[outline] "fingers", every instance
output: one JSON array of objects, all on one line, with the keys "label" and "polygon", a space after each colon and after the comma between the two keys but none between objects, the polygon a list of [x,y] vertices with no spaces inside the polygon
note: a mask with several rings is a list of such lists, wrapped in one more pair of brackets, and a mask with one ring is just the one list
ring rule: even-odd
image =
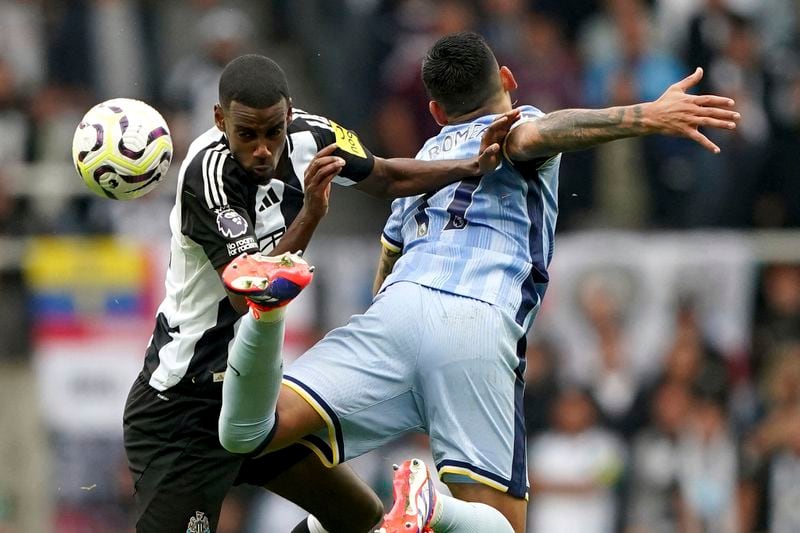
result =
[{"label": "fingers", "polygon": [[715,154],[719,154],[721,150],[718,146],[711,141],[704,135],[696,129],[691,129],[687,134],[688,137],[696,142],[706,149]]},{"label": "fingers", "polygon": [[713,107],[698,107],[693,110],[692,116],[688,119],[688,123],[698,126],[710,127],[722,129],[727,129],[731,130],[737,128],[737,123],[741,117],[739,113],[735,111],[727,109],[721,109]]},{"label": "fingers", "polygon": [[731,130],[736,128],[736,123],[707,117],[697,118],[696,123],[698,126],[709,127]]},{"label": "fingers", "polygon": [[692,102],[700,106],[706,107],[729,108],[735,106],[735,101],[731,98],[714,95],[700,95],[692,97]]},{"label": "fingers", "polygon": [[698,107],[694,114],[701,117],[708,117],[735,122],[739,120],[742,116],[737,111],[728,109],[722,109],[714,107]]},{"label": "fingers", "polygon": [[492,135],[494,136],[507,134],[513,124],[519,120],[521,116],[521,109],[515,108],[497,117],[489,126],[484,136]]},{"label": "fingers", "polygon": [[[307,188],[313,182],[318,181],[327,177],[333,178],[345,165],[345,161],[340,157],[331,155],[337,150],[337,144],[331,144],[320,150],[305,170],[304,177]],[[329,176],[332,171],[334,173]]]},{"label": "fingers", "polygon": [[306,172],[305,179],[305,189],[308,190],[315,187],[324,187],[328,185],[334,177],[336,177],[341,170],[345,166],[345,161],[340,158],[330,156],[321,160],[321,162],[313,172],[311,172],[311,165]]},{"label": "fingers", "polygon": [[481,153],[481,157],[490,156],[492,156],[498,154],[500,150],[500,144],[498,143],[494,143],[489,146]]},{"label": "fingers", "polygon": [[691,74],[682,80],[676,83],[675,86],[685,91],[699,83],[703,76],[703,68],[697,67],[695,71]]},{"label": "fingers", "polygon": [[330,155],[334,153],[337,148],[338,147],[336,143],[333,143],[328,145],[320,150],[318,152],[315,157],[321,157]]}]

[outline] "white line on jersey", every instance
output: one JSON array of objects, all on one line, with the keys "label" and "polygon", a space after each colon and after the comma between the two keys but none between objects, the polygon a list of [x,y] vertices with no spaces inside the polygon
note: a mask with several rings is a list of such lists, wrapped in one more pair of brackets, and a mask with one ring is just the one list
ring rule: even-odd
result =
[{"label": "white line on jersey", "polygon": [[299,118],[309,123],[309,124],[324,128],[333,131],[333,130],[328,119],[322,116],[318,115],[311,114],[299,109],[294,109],[293,114],[295,118]]},{"label": "white line on jersey", "polygon": [[227,204],[227,197],[224,192],[222,178],[222,170],[223,169],[225,157],[230,151],[221,143],[216,146],[207,150],[203,157],[202,170],[206,202],[209,208],[220,207]]}]

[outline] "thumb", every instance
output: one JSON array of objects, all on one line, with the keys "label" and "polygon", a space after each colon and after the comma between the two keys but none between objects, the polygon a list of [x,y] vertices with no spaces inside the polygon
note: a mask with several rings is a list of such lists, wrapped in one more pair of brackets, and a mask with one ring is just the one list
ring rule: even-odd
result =
[{"label": "thumb", "polygon": [[703,77],[704,72],[701,67],[697,67],[694,72],[679,82],[678,81],[677,86],[683,90],[686,90],[698,84]]}]

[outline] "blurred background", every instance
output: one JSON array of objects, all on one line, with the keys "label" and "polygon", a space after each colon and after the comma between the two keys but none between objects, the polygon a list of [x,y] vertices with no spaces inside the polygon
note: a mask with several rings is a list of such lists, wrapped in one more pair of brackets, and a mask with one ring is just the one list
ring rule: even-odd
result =
[{"label": "blurred background", "polygon": [[[140,367],[162,291],[169,235],[167,222],[180,161],[191,138],[211,126],[218,76],[225,62],[244,52],[261,52],[276,59],[287,72],[296,107],[327,116],[356,131],[377,155],[408,157],[436,130],[419,76],[421,54],[442,32],[480,30],[521,83],[516,100],[549,111],[565,107],[598,107],[650,100],[699,65],[706,70],[700,91],[733,96],[743,117],[736,133],[708,133],[724,151],[715,157],[685,140],[659,137],[622,141],[563,157],[561,177],[559,233],[549,292],[529,340],[526,398],[531,483],[529,532],[800,532],[800,58],[800,3],[796,0],[278,0],[260,2],[197,0],[0,0],[0,529],[2,533],[131,532],[131,484],[120,439],[124,398]],[[85,111],[98,101],[120,96],[144,99],[162,112],[171,127],[177,151],[168,182],[146,198],[125,204],[91,196],[70,165],[72,131]],[[367,307],[388,203],[339,187],[332,192],[331,210],[309,252],[319,277],[290,313],[286,356],[295,357],[324,333]],[[298,509],[262,491],[239,487],[227,498],[219,532],[287,532],[303,515]],[[413,436],[356,460],[353,465],[389,504],[392,462],[428,452],[425,438]]]}]

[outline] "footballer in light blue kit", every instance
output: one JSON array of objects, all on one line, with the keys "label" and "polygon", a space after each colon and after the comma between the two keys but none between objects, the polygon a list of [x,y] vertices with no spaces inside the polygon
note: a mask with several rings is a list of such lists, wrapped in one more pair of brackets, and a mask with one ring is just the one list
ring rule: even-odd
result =
[{"label": "footballer in light blue kit", "polygon": [[[516,166],[506,159],[494,172],[477,179],[463,180],[429,194],[395,200],[381,240],[387,249],[402,254],[368,310],[332,332],[286,370],[284,381],[324,413],[329,428],[305,440],[329,465],[345,461],[390,442],[405,431],[428,431],[436,467],[444,480],[477,481],[521,498],[527,493],[524,422],[522,408],[525,334],[544,294],[555,229],[558,155],[546,160]],[[460,158],[477,153],[482,133],[497,116],[487,115],[467,123],[445,127],[440,135],[428,141],[418,155],[418,159]],[[524,107],[521,122],[542,114],[536,108]]]},{"label": "footballer in light blue kit", "polygon": [[[239,453],[263,453],[298,441],[310,448],[330,467],[386,444],[407,431],[428,433],[436,468],[453,497],[437,493],[424,462],[412,458],[397,468],[393,484],[394,504],[377,530],[381,533],[525,532],[528,487],[522,402],[526,335],[542,302],[548,281],[547,268],[553,255],[560,153],[623,138],[659,133],[688,137],[715,153],[720,150],[697,129],[702,126],[733,129],[739,117],[730,98],[686,93],[702,79],[702,69],[667,88],[657,101],[595,110],[569,109],[545,114],[530,105],[513,110],[510,93],[518,87],[510,69],[500,66],[484,40],[473,32],[444,36],[426,53],[421,74],[431,97],[430,111],[443,130],[423,146],[416,158],[429,161],[471,157],[480,151],[482,131],[501,120],[509,122],[499,165],[479,178],[468,178],[423,195],[395,200],[382,236],[383,250],[375,285],[377,294],[369,309],[333,331],[286,369],[280,393],[274,377],[249,385],[240,365],[256,368],[265,377],[268,364],[279,365],[281,312],[289,297],[277,296],[287,286],[293,296],[310,278],[296,275],[308,267],[298,256],[285,257],[282,273],[259,265],[259,258],[238,261],[247,277],[226,270],[228,290],[260,292],[252,286],[267,284],[266,293],[273,292],[272,303],[250,299],[255,312],[244,319],[229,357],[219,429],[224,448]],[[309,522],[308,531],[320,531]]]}]

